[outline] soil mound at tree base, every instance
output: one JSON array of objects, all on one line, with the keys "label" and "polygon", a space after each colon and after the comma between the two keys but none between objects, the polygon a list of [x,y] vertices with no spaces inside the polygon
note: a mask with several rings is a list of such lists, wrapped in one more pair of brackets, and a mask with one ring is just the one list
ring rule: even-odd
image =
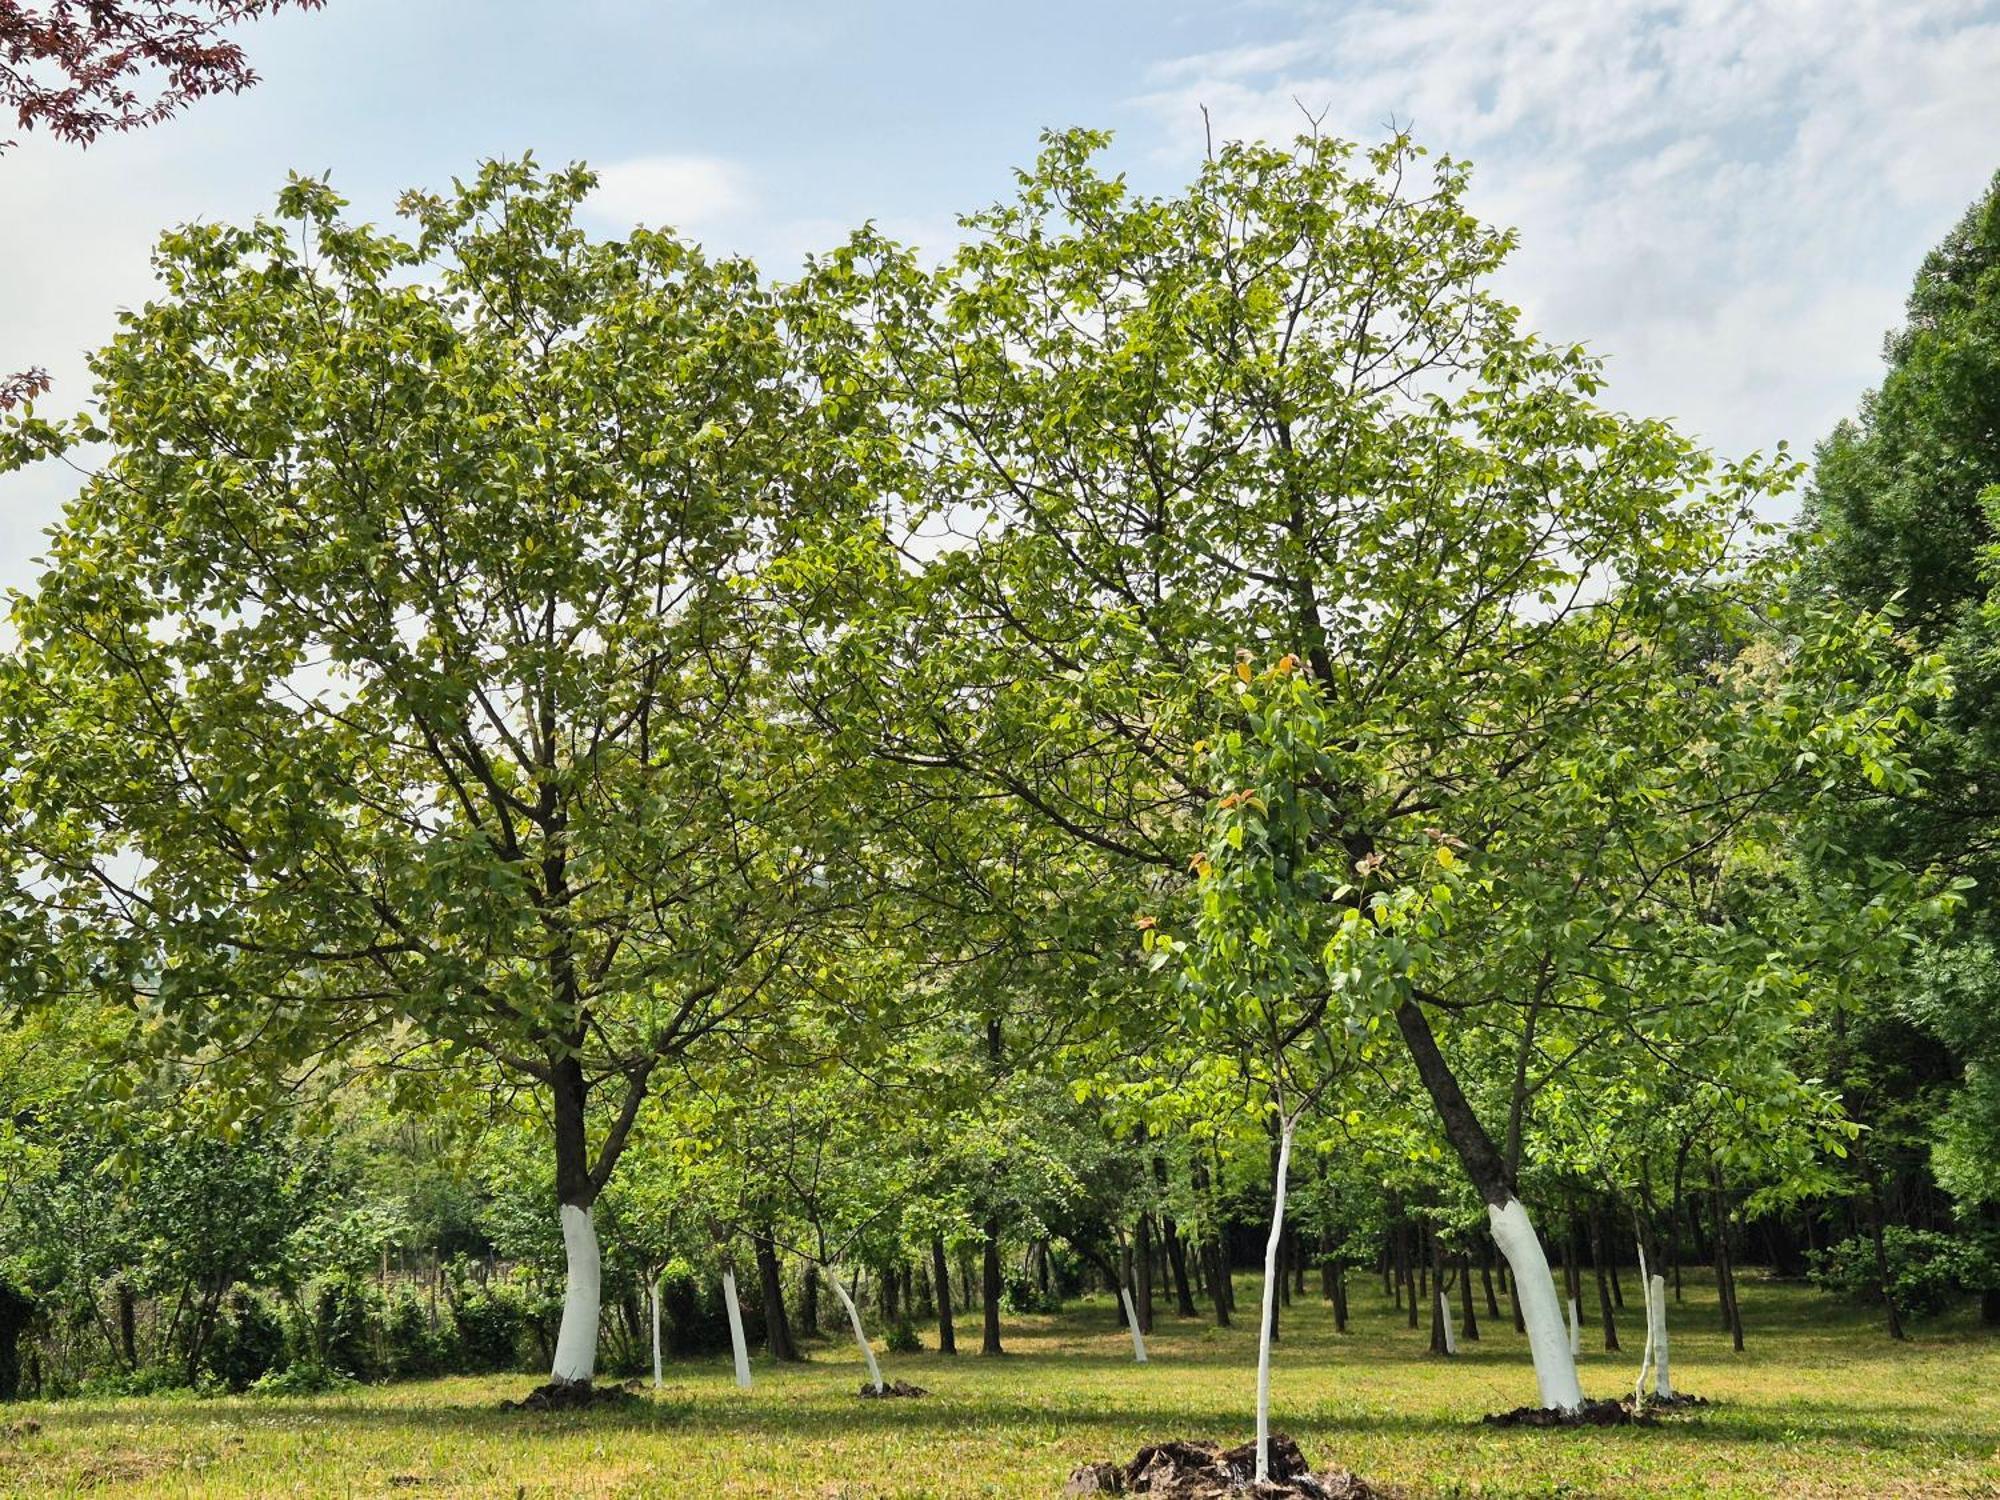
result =
[{"label": "soil mound at tree base", "polygon": [[1482,1418],[1483,1424],[1501,1427],[1551,1428],[1602,1427],[1625,1425],[1654,1425],[1650,1407],[1644,1412],[1635,1411],[1629,1399],[1621,1399],[1585,1400],[1581,1406],[1573,1409],[1523,1406],[1507,1412],[1487,1415]]},{"label": "soil mound at tree base", "polygon": [[879,1390],[870,1382],[864,1382],[859,1389],[860,1396],[867,1399],[917,1398],[929,1395],[927,1389],[899,1380],[888,1382]]},{"label": "soil mound at tree base", "polygon": [[1388,1495],[1343,1469],[1330,1468],[1315,1474],[1296,1443],[1286,1435],[1273,1434],[1270,1439],[1269,1480],[1255,1485],[1255,1442],[1228,1449],[1207,1441],[1174,1440],[1144,1447],[1129,1464],[1091,1463],[1074,1470],[1063,1492],[1068,1498],[1101,1495],[1142,1495],[1165,1500],[1389,1500]]},{"label": "soil mound at tree base", "polygon": [[583,1410],[597,1407],[638,1403],[644,1399],[628,1384],[598,1385],[586,1382],[557,1381],[544,1384],[519,1401],[502,1401],[499,1408],[504,1412],[559,1412]]},{"label": "soil mound at tree base", "polygon": [[1646,1402],[1646,1410],[1668,1412],[1708,1407],[1713,1404],[1708,1398],[1677,1392],[1674,1396],[1667,1398],[1649,1397]]}]

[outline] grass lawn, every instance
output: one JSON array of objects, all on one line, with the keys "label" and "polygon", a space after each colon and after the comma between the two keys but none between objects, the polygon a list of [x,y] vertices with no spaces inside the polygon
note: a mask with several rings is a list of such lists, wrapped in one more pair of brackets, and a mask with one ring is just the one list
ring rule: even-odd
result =
[{"label": "grass lawn", "polygon": [[[0,1410],[0,1496],[817,1496],[1055,1496],[1075,1463],[1130,1456],[1144,1441],[1174,1435],[1239,1441],[1251,1435],[1255,1352],[1250,1330],[1160,1318],[1149,1366],[1139,1367],[1104,1297],[1057,1317],[1009,1319],[1007,1358],[884,1356],[885,1375],[931,1387],[929,1400],[875,1403],[855,1398],[862,1368],[851,1344],[819,1344],[809,1365],[781,1370],[758,1360],[754,1391],[735,1390],[726,1357],[670,1366],[665,1389],[636,1409],[561,1416],[500,1414],[496,1403],[531,1386],[530,1378],[454,1378],[303,1399],[135,1399],[29,1404]],[[1690,1278],[1687,1302],[1671,1314],[1676,1385],[1719,1402],[1711,1412],[1654,1430],[1498,1431],[1478,1426],[1479,1415],[1534,1399],[1526,1348],[1503,1313],[1457,1360],[1434,1360],[1365,1277],[1354,1278],[1356,1332],[1336,1338],[1327,1306],[1312,1296],[1285,1323],[1274,1375],[1275,1426],[1296,1435],[1315,1464],[1335,1461],[1420,1496],[2000,1496],[2000,1341],[1960,1321],[1894,1346],[1869,1314],[1801,1287],[1745,1280],[1748,1352],[1735,1356],[1718,1332],[1713,1291]],[[1643,1338],[1634,1307],[1624,1313],[1625,1354],[1586,1353],[1584,1387],[1595,1396],[1628,1389]],[[1254,1307],[1255,1281],[1238,1278],[1241,1305]]]}]

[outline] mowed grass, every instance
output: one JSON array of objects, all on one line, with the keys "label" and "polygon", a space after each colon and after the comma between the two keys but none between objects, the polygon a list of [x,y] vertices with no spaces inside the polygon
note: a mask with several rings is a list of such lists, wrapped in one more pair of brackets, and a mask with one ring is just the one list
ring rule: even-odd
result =
[{"label": "mowed grass", "polygon": [[[443,1379],[302,1399],[132,1399],[0,1407],[0,1493],[9,1496],[814,1496],[1055,1496],[1076,1463],[1129,1456],[1144,1442],[1174,1435],[1241,1441],[1251,1434],[1255,1344],[1250,1329],[1160,1317],[1148,1366],[1137,1366],[1107,1298],[1097,1298],[1057,1317],[1008,1319],[1006,1357],[882,1356],[885,1375],[929,1386],[925,1401],[861,1402],[861,1365],[851,1343],[823,1342],[802,1368],[757,1361],[753,1391],[735,1390],[727,1357],[672,1364],[664,1389],[633,1408],[561,1416],[502,1414],[497,1403],[534,1383],[528,1377]],[[1336,1337],[1328,1305],[1311,1295],[1285,1317],[1274,1377],[1275,1426],[1298,1437],[1315,1464],[1338,1462],[1414,1496],[2000,1496],[2000,1342],[1961,1318],[1895,1346],[1869,1313],[1798,1286],[1746,1280],[1747,1352],[1735,1356],[1720,1333],[1712,1289],[1691,1277],[1671,1328],[1677,1384],[1718,1402],[1711,1411],[1652,1429],[1504,1432],[1479,1425],[1480,1415],[1534,1399],[1525,1346],[1503,1311],[1457,1359],[1435,1359],[1366,1277],[1354,1278],[1356,1329]],[[1629,1389],[1642,1336],[1635,1305],[1621,1319],[1626,1353],[1602,1354],[1590,1330],[1583,1383],[1592,1395]],[[1254,1306],[1255,1279],[1240,1277],[1241,1305]]]}]

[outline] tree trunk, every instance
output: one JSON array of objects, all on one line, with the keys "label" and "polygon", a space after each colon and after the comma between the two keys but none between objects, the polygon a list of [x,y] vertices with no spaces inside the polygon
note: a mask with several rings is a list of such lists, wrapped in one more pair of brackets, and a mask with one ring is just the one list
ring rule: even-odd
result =
[{"label": "tree trunk", "polygon": [[933,1234],[931,1241],[932,1271],[939,1331],[939,1354],[956,1355],[956,1348],[949,1274],[945,1247],[941,1234]]},{"label": "tree trunk", "polygon": [[1715,1265],[1724,1331],[1731,1333],[1734,1351],[1741,1353],[1744,1347],[1743,1326],[1737,1299],[1730,1245],[1729,1224],[1724,1195],[1725,1189],[1719,1161],[1711,1158],[1710,1167]]},{"label": "tree trunk", "polygon": [[1888,1331],[1892,1339],[1902,1341],[1907,1337],[1893,1291],[1884,1231],[1886,1211],[1880,1178],[1864,1147],[1857,1143],[1857,1159],[1869,1190],[1870,1217],[1869,1228],[1874,1254],[1879,1297],[1885,1313]]},{"label": "tree trunk", "polygon": [[1430,1353],[1442,1356],[1454,1353],[1449,1334],[1449,1308],[1445,1285],[1445,1273],[1442,1244],[1434,1234],[1426,1233],[1426,1264],[1435,1266],[1435,1278],[1430,1284],[1434,1287],[1434,1294],[1427,1292],[1426,1299],[1429,1305],[1430,1329]]},{"label": "tree trunk", "polygon": [[1468,1252],[1460,1251],[1457,1257],[1457,1274],[1459,1285],[1461,1335],[1466,1341],[1477,1342],[1480,1336],[1471,1287],[1471,1261]]},{"label": "tree trunk", "polygon": [[1140,1213],[1135,1233],[1135,1261],[1133,1282],[1136,1289],[1136,1308],[1137,1324],[1141,1332],[1149,1333],[1153,1331],[1154,1311],[1154,1252],[1150,1213]]},{"label": "tree trunk", "polygon": [[1171,1273],[1176,1301],[1176,1317],[1194,1318],[1199,1316],[1192,1294],[1184,1246],[1172,1217],[1163,1215],[1162,1222],[1164,1243]]},{"label": "tree trunk", "polygon": [[1004,1353],[1001,1342],[1001,1317],[1002,1277],[1000,1255],[1000,1222],[997,1215],[989,1215],[984,1225],[983,1287],[983,1337],[981,1353],[985,1356],[998,1356]]},{"label": "tree trunk", "polygon": [[782,1362],[799,1362],[802,1358],[791,1332],[784,1303],[781,1270],[775,1247],[775,1235],[772,1227],[766,1223],[752,1235],[764,1310],[767,1350],[775,1360]]},{"label": "tree trunk", "polygon": [[872,1386],[878,1394],[885,1388],[878,1364],[865,1332],[858,1308],[836,1270],[829,1269],[829,1280],[837,1297],[847,1312],[853,1336],[862,1357]]},{"label": "tree trunk", "polygon": [[816,1338],[820,1331],[820,1309],[819,1305],[820,1269],[817,1262],[808,1260],[803,1270],[800,1319],[797,1334],[800,1340]]},{"label": "tree trunk", "polygon": [[1261,1486],[1269,1477],[1270,1397],[1270,1373],[1272,1345],[1277,1339],[1279,1259],[1284,1223],[1284,1210],[1293,1126],[1288,1120],[1280,1127],[1273,1164],[1273,1209],[1265,1256],[1257,1380],[1255,1481]]},{"label": "tree trunk", "polygon": [[1526,1210],[1515,1195],[1512,1174],[1479,1120],[1438,1048],[1427,1019],[1415,1000],[1406,1000],[1397,1008],[1397,1021],[1419,1075],[1433,1101],[1445,1131],[1474,1188],[1486,1203],[1494,1238],[1512,1270],[1530,1345],[1542,1405],[1572,1410],[1583,1403],[1575,1362],[1562,1333],[1561,1320],[1545,1255]]},{"label": "tree trunk", "polygon": [[587,1089],[581,1066],[572,1050],[554,1060],[550,1074],[556,1162],[556,1188],[566,1261],[564,1302],[551,1371],[551,1382],[558,1385],[588,1385],[593,1380],[598,1336],[600,1293],[600,1252],[591,1211],[597,1188],[591,1183],[585,1132]]},{"label": "tree trunk", "polygon": [[1480,1271],[1485,1301],[1489,1318],[1498,1319],[1499,1309],[1492,1273],[1492,1260],[1490,1242],[1482,1239],[1479,1244]]},{"label": "tree trunk", "polygon": [[1620,1345],[1614,1310],[1614,1303],[1606,1262],[1606,1246],[1599,1213],[1593,1208],[1589,1216],[1589,1229],[1593,1267],[1599,1296],[1603,1343],[1606,1352],[1618,1352]]}]

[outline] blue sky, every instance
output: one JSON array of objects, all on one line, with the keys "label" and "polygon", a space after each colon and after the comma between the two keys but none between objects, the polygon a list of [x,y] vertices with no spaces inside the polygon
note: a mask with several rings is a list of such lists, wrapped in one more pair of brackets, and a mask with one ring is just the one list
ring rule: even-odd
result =
[{"label": "blue sky", "polygon": [[[585,158],[605,174],[595,213],[607,231],[643,218],[758,257],[776,274],[866,217],[931,247],[953,235],[954,215],[1000,196],[1044,127],[1087,123],[1119,132],[1113,160],[1145,188],[1171,189],[1201,151],[1203,104],[1223,136],[1291,135],[1308,106],[1335,132],[1369,141],[1395,118],[1432,147],[1476,162],[1475,208],[1523,234],[1503,287],[1548,336],[1587,341],[1610,362],[1612,404],[1669,418],[1731,455],[1785,440],[1809,448],[1876,377],[1882,332],[1895,321],[1915,263],[2000,167],[2000,0],[1094,0],[993,4],[867,0],[329,0],[325,10],[258,23],[241,34],[264,81],[246,96],[202,103],[168,126],[80,151],[31,136],[0,160],[0,369],[41,362],[59,378],[51,409],[83,397],[82,352],[112,332],[116,310],[148,296],[148,243],[169,222],[245,218],[266,207],[289,169],[330,173],[361,214],[384,217],[400,188],[441,185],[483,157],[533,150],[548,163]],[[49,471],[0,478],[0,586],[23,584],[71,480]]]}]

